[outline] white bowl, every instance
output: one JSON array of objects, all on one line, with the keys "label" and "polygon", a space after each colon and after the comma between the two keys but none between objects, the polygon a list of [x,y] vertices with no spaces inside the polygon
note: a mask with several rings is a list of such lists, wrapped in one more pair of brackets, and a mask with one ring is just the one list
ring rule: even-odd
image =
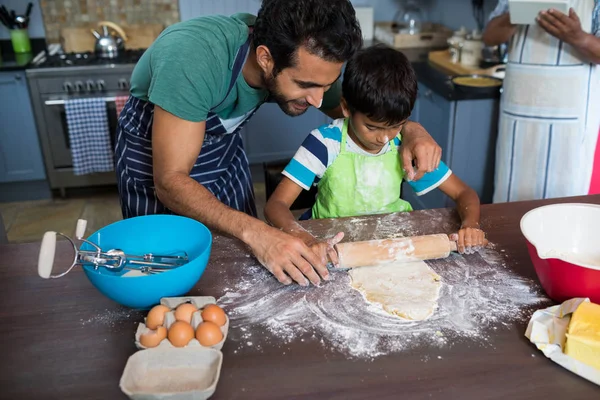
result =
[{"label": "white bowl", "polygon": [[526,239],[536,248],[538,255],[541,259],[555,258],[584,267],[600,270],[600,206],[596,205],[580,203],[567,203],[539,207],[526,213],[521,220],[521,230]]}]

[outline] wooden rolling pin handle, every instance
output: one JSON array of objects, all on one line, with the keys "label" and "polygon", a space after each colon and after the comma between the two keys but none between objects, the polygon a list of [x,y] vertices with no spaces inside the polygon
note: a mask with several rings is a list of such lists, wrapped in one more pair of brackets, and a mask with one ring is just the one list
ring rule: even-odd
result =
[{"label": "wooden rolling pin handle", "polygon": [[456,252],[458,251],[457,246],[457,242],[450,240],[449,243],[450,248],[450,252]]}]

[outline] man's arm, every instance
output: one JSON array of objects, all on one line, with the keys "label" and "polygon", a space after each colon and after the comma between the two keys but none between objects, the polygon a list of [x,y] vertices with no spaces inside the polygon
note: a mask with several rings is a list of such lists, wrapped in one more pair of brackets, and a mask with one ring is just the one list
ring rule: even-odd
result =
[{"label": "man's arm", "polygon": [[330,260],[335,265],[339,264],[337,254],[333,246],[343,239],[343,233],[338,233],[333,239],[325,240],[319,240],[302,227],[295,219],[289,208],[300,194],[303,189],[289,178],[284,176],[274,192],[269,199],[265,207],[265,217],[272,225],[283,230],[283,231],[301,239],[308,246],[326,263]]},{"label": "man's arm", "polygon": [[248,244],[260,262],[284,284],[292,283],[290,277],[301,285],[308,285],[307,277],[314,284],[318,284],[320,280],[319,275],[324,279],[328,279],[328,272],[325,263],[301,240],[271,227],[259,220],[227,206],[222,203],[203,186],[191,178],[189,174],[200,152],[204,138],[205,122],[190,122],[177,117],[155,105],[153,128],[153,159],[154,181],[157,195],[163,204],[178,214],[188,216],[204,223],[209,227],[233,236]]},{"label": "man's arm", "polygon": [[508,42],[517,30],[518,26],[510,23],[510,13],[505,13],[490,20],[484,31],[482,39],[487,46],[495,46]]},{"label": "man's arm", "polygon": [[559,11],[551,9],[540,13],[538,20],[538,24],[551,35],[564,42],[569,44],[577,50],[591,63],[596,64],[600,64],[600,39],[589,33],[583,31],[579,17],[571,7],[568,16]]},{"label": "man's arm", "polygon": [[580,42],[573,45],[590,63],[595,64],[600,64],[600,38],[597,37],[590,34],[586,34],[584,39]]}]

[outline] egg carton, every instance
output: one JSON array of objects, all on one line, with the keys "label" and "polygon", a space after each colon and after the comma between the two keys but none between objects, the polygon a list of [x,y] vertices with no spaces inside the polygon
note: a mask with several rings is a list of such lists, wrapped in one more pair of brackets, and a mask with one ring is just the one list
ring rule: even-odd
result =
[{"label": "egg carton", "polygon": [[[226,324],[220,328],[224,335],[222,341],[211,347],[202,346],[195,338],[185,347],[175,347],[166,338],[155,348],[145,348],[139,341],[141,335],[147,328],[144,322],[139,324],[135,337],[135,343],[139,350],[129,358],[119,383],[120,388],[130,399],[139,400],[204,400],[210,398],[215,392],[220,375],[223,357],[221,349],[227,337],[230,317],[226,316]],[[171,309],[165,316],[165,325],[167,329],[175,322],[174,310],[178,305],[188,302],[193,304],[200,310],[210,304],[216,304],[216,298],[207,296],[203,297],[190,296],[192,297],[180,297],[162,298],[160,303]],[[192,325],[194,329],[202,322],[201,311],[197,311],[192,316]]]},{"label": "egg carton", "polygon": [[[175,321],[175,309],[180,305],[184,303],[192,303],[199,309],[192,314],[192,319],[191,324],[195,332],[199,324],[203,322],[201,315],[202,309],[208,305],[212,304],[216,304],[216,298],[209,296],[191,296],[187,297],[178,297],[162,298],[160,303],[170,309],[165,315],[165,321],[164,325],[168,330]],[[194,337],[184,348],[191,347],[211,348],[217,350],[221,350],[226,339],[229,328],[229,318],[226,314],[226,324],[220,327],[223,334],[223,339],[218,343],[209,347],[201,345],[199,341]],[[135,334],[135,345],[139,350],[148,349],[140,343],[140,337],[147,329],[145,318],[144,323],[140,323]],[[166,337],[154,348],[162,348],[167,347],[176,348]]]},{"label": "egg carton", "polygon": [[209,398],[214,394],[219,379],[223,356],[220,351],[213,349],[200,347],[186,348],[170,348],[166,347],[139,351],[132,355],[128,360],[119,384],[122,391],[130,398],[136,400],[204,400]]}]

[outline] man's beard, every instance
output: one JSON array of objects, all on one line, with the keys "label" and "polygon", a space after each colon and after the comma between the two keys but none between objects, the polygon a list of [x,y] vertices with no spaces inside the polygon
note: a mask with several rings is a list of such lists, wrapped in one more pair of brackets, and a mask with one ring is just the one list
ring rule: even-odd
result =
[{"label": "man's beard", "polygon": [[308,109],[310,105],[309,103],[303,100],[295,99],[297,100],[289,100],[279,91],[275,77],[272,75],[268,76],[263,73],[263,79],[272,101],[276,102],[282,111],[289,116],[295,117],[304,114]]}]

